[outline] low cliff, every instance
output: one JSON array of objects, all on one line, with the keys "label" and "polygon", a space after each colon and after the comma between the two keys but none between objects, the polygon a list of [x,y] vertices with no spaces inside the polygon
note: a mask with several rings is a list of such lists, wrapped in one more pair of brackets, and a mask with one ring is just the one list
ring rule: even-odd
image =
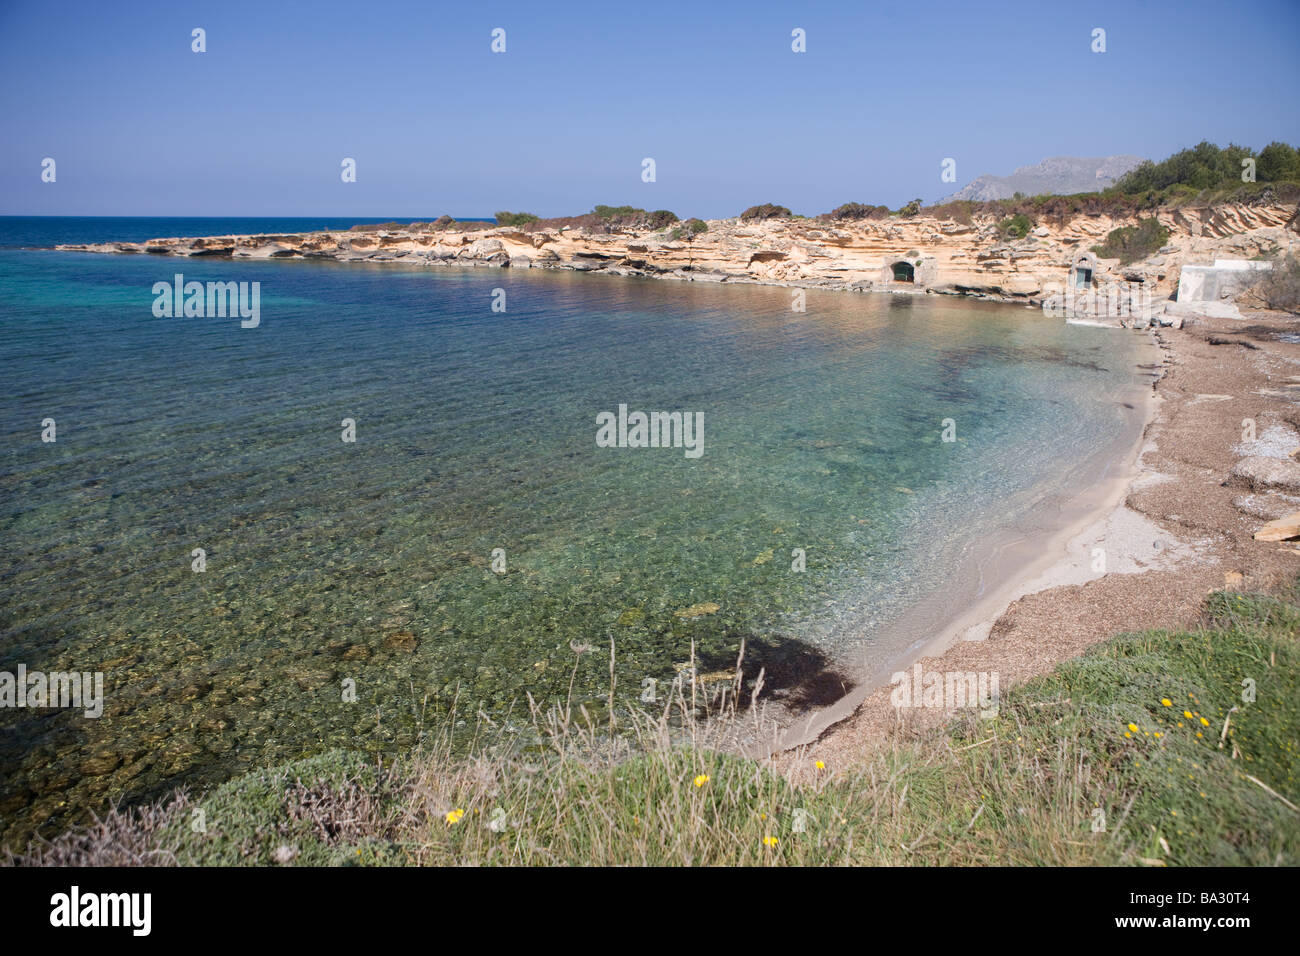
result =
[{"label": "low cliff", "polygon": [[994,217],[975,215],[964,221],[927,215],[838,223],[799,218],[746,222],[733,219],[709,221],[707,230],[690,240],[674,238],[672,229],[633,231],[458,224],[454,229],[421,225],[365,231],[159,239],[57,247],[74,251],[247,258],[313,258],[519,268],[552,268],[698,281],[741,282],[866,291],[933,292],[1037,303],[1077,281],[1071,270],[1086,267],[1093,287],[1110,283],[1143,290],[1146,296],[1162,302],[1177,288],[1181,266],[1221,258],[1251,258],[1290,248],[1298,235],[1296,202],[1171,208],[1149,213],[1170,231],[1165,247],[1144,260],[1121,266],[1117,259],[1099,259],[1089,251],[1116,228],[1136,224],[1136,214],[1080,214],[1059,223],[1040,224],[1022,238],[1005,239]]}]

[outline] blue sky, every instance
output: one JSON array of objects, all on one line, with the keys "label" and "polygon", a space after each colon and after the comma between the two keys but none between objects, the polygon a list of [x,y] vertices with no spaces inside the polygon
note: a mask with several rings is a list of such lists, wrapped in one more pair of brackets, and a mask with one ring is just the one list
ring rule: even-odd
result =
[{"label": "blue sky", "polygon": [[[597,203],[628,204],[705,217],[733,215],[756,202],[775,202],[812,215],[849,200],[898,206],[916,196],[935,201],[982,173],[1004,174],[1048,156],[1132,153],[1159,158],[1202,139],[1260,147],[1274,138],[1300,144],[1300,3],[1295,0],[1127,0],[1108,2],[936,0],[913,2],[690,3],[238,2],[0,2],[0,214],[475,216],[506,209],[556,215],[584,212]],[[57,183],[41,183],[40,163],[47,155],[57,161]],[[207,53],[191,53],[192,28],[206,29]],[[339,179],[343,157],[357,159],[357,182]],[[806,30],[807,53],[791,52],[791,29]],[[939,180],[945,157],[956,159],[956,185]],[[506,29],[506,53],[489,49],[494,27]],[[656,159],[656,182],[641,182],[642,158]],[[1106,53],[1089,49],[1097,26],[1106,30]]]}]

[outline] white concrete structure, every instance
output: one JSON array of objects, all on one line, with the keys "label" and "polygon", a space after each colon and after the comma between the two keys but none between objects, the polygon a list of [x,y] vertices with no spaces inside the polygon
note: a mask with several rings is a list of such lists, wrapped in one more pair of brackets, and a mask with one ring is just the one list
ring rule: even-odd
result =
[{"label": "white concrete structure", "polygon": [[1169,303],[1168,312],[1172,314],[1200,314],[1213,317],[1242,318],[1234,299],[1257,280],[1260,272],[1272,269],[1272,262],[1228,259],[1215,259],[1213,265],[1184,265],[1181,271],[1176,302]]}]

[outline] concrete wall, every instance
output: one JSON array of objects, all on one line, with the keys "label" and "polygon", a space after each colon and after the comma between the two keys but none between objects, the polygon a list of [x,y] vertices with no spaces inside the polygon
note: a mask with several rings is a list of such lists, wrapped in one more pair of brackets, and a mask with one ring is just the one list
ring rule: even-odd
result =
[{"label": "concrete wall", "polygon": [[1184,265],[1180,274],[1176,303],[1171,304],[1171,311],[1182,313],[1197,312],[1218,317],[1241,318],[1233,299],[1259,279],[1261,272],[1271,269],[1273,263],[1260,261],[1216,259],[1212,265]]}]

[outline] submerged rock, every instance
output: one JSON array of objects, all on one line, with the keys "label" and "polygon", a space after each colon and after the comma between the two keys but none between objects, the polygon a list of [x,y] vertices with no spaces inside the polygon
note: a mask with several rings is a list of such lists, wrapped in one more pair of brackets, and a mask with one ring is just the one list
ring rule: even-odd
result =
[{"label": "submerged rock", "polygon": [[419,642],[414,633],[408,630],[403,630],[390,633],[385,638],[385,646],[390,650],[401,653],[412,653],[418,648]]},{"label": "submerged rock", "polygon": [[702,616],[714,614],[720,609],[720,605],[713,602],[702,602],[683,609],[680,609],[674,612],[674,616],[685,619],[691,619]]},{"label": "submerged rock", "polygon": [[82,773],[88,776],[97,776],[109,773],[117,769],[122,764],[122,758],[120,754],[106,751],[92,755],[84,760],[81,766]]},{"label": "submerged rock", "polygon": [[646,616],[644,611],[640,608],[629,608],[621,613],[618,618],[616,623],[620,626],[632,626],[643,620]]}]

